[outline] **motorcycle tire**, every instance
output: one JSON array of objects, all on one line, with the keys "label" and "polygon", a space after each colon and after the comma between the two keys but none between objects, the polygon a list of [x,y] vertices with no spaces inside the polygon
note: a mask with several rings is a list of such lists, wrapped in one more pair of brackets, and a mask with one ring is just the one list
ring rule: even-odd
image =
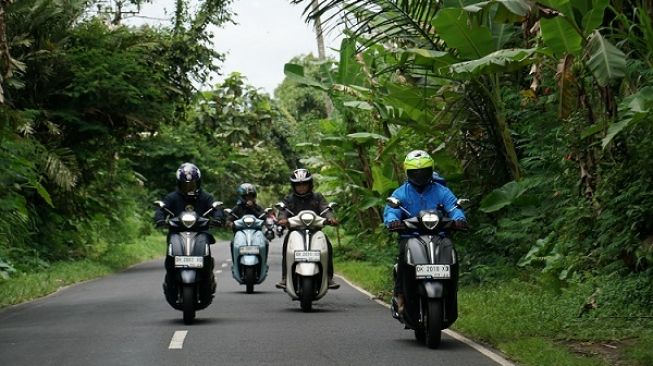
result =
[{"label": "motorcycle tire", "polygon": [[255,277],[255,268],[250,266],[246,266],[244,270],[244,275],[246,287],[246,293],[250,294],[253,293],[254,289]]},{"label": "motorcycle tire", "polygon": [[314,280],[312,277],[302,276],[300,279],[300,306],[303,312],[312,312],[312,304],[314,288]]},{"label": "motorcycle tire", "polygon": [[195,318],[196,312],[195,308],[196,294],[196,290],[195,286],[184,286],[182,289],[182,304],[183,318],[184,324],[189,325],[193,323]]},{"label": "motorcycle tire", "polygon": [[425,329],[425,342],[428,348],[438,348],[441,342],[441,334],[443,326],[443,304],[442,299],[428,299],[427,301],[424,321]]}]

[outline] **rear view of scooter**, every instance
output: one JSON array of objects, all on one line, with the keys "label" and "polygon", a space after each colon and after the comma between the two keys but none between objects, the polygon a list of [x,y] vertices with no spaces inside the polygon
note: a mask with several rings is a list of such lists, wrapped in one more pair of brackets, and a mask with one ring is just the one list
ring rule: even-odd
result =
[{"label": "rear view of scooter", "polygon": [[[230,209],[226,209],[225,214],[234,216],[236,219],[233,226],[234,234],[232,245],[232,274],[238,283],[246,286],[246,291],[249,295],[254,292],[254,285],[261,284],[266,278],[268,271],[268,267],[267,263],[269,244],[268,239],[263,235],[264,220],[253,215],[248,214],[238,218]],[[272,210],[271,208],[266,208],[264,216]]]},{"label": "rear view of scooter", "polygon": [[336,206],[332,202],[326,210],[318,214],[310,210],[303,210],[296,214],[292,212],[282,203],[275,205],[281,210],[286,210],[291,216],[288,220],[289,233],[286,254],[286,262],[282,264],[286,266],[286,293],[294,300],[299,300],[301,309],[305,312],[311,312],[313,303],[326,295],[328,288],[328,248],[327,239],[322,230],[327,220],[321,216]]}]

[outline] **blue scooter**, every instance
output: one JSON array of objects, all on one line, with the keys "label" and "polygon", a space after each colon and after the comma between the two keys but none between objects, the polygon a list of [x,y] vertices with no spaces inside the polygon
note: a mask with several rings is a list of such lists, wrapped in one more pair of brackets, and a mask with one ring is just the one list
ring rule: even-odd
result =
[{"label": "blue scooter", "polygon": [[268,268],[267,262],[268,256],[269,242],[263,232],[264,219],[262,219],[272,208],[266,208],[264,213],[258,218],[250,214],[238,217],[229,209],[225,209],[225,213],[236,218],[233,228],[234,232],[234,236],[231,247],[233,263],[232,264],[232,274],[238,283],[246,285],[246,291],[248,294],[253,293],[255,284],[259,284],[263,282],[267,276]]}]

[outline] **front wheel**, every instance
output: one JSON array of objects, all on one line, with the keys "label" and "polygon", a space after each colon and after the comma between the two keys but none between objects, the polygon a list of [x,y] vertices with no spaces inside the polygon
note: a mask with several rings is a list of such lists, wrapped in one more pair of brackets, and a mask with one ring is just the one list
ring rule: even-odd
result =
[{"label": "front wheel", "polygon": [[196,290],[195,286],[184,286],[182,290],[182,299],[183,303],[182,306],[183,314],[183,318],[184,324],[190,325],[194,322],[196,312],[195,308],[196,294]]},{"label": "front wheel", "polygon": [[424,313],[425,339],[426,345],[430,348],[437,348],[441,342],[441,335],[443,320],[443,310],[442,299],[428,299],[426,308]]},{"label": "front wheel", "polygon": [[247,266],[244,270],[244,274],[246,287],[246,293],[250,294],[253,293],[254,289],[255,275],[255,268],[251,266]]},{"label": "front wheel", "polygon": [[299,296],[301,309],[305,312],[310,312],[312,309],[312,304],[314,288],[314,281],[312,277],[302,276],[300,280],[300,292]]}]

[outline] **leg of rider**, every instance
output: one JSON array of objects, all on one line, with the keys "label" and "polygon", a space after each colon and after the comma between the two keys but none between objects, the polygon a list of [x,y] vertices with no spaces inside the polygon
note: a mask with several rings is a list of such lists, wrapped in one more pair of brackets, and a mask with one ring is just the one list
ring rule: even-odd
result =
[{"label": "leg of rider", "polygon": [[340,285],[336,283],[333,279],[334,274],[333,255],[333,249],[332,245],[330,241],[327,236],[326,241],[327,239],[328,253],[328,266],[329,266],[327,274],[328,276],[328,285],[330,289],[336,289],[340,287]]},{"label": "leg of rider", "polygon": [[405,265],[406,267],[405,258],[405,241],[401,240],[399,242],[399,251],[397,265],[397,270],[395,282],[394,287],[394,292],[395,300],[397,303],[399,313],[402,311],[405,303],[404,291],[403,287],[404,283]]},{"label": "leg of rider", "polygon": [[281,281],[275,285],[278,288],[285,288],[286,284],[286,271],[287,273],[286,264],[286,256],[287,246],[289,234],[291,232],[288,232],[284,238],[284,241],[282,247],[282,265],[281,263],[282,270],[282,274]]}]

